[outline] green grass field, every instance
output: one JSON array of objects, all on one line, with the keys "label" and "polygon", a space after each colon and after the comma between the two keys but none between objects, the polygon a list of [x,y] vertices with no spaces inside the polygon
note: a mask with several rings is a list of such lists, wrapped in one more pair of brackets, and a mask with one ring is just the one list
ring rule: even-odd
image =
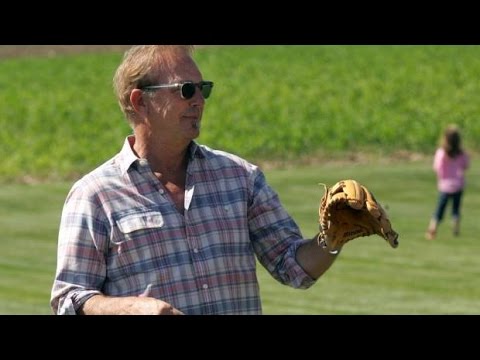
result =
[{"label": "green grass field", "polygon": [[[348,243],[332,268],[309,290],[296,290],[277,283],[260,267],[258,273],[260,282],[265,314],[480,314],[480,270],[478,266],[479,243],[477,220],[480,216],[480,183],[476,182],[480,174],[479,168],[472,168],[468,176],[470,183],[465,195],[462,231],[460,238],[452,238],[448,221],[441,225],[438,239],[431,241],[424,240],[423,235],[436,200],[435,182],[429,163],[423,162],[386,164],[380,163],[337,165],[270,170],[266,172],[267,178],[278,192],[286,207],[298,222],[307,238],[313,236],[317,229],[317,205],[323,190],[317,182],[332,183],[343,178],[354,178],[367,185],[387,207],[394,227],[400,234],[400,246],[394,250],[379,236],[360,238]],[[61,209],[70,183],[35,185],[5,185],[0,188],[0,224],[2,231],[0,246],[0,314],[50,314],[49,299],[55,268],[56,240]]]},{"label": "green grass field", "polygon": [[[451,122],[459,124],[464,131],[465,142],[470,149],[480,150],[477,140],[480,136],[480,103],[477,98],[480,91],[480,46],[221,46],[198,49],[195,56],[205,78],[216,82],[204,113],[201,141],[213,147],[235,152],[252,160],[296,161],[300,157],[309,157],[346,151],[388,154],[403,150],[431,154],[444,125]],[[78,177],[111,156],[119,148],[119,140],[131,132],[119,109],[112,88],[112,77],[122,57],[121,52],[60,55],[51,58],[33,57],[0,60],[0,182],[28,180],[32,177],[53,180]]]},{"label": "green grass field", "polygon": [[[333,267],[309,290],[297,290],[278,284],[260,267],[259,272],[265,314],[480,314],[480,280],[478,235],[480,212],[479,170],[475,159],[480,150],[480,103],[477,98],[480,91],[480,46],[224,46],[199,48],[195,56],[205,78],[216,83],[205,110],[200,142],[215,148],[231,151],[263,166],[269,180],[308,238],[317,232],[317,206],[323,191],[318,182],[332,184],[341,179],[354,178],[367,185],[386,206],[394,227],[400,234],[400,247],[394,250],[378,236],[357,239],[348,244]],[[50,314],[49,299],[55,270],[57,233],[63,202],[73,181],[120,151],[125,136],[131,132],[119,109],[113,94],[111,80],[122,56],[120,52],[90,53],[0,59],[0,280],[0,314]],[[453,121],[462,127],[466,146],[473,156],[463,207],[464,213],[461,237],[451,238],[448,220],[441,225],[438,240],[426,241],[423,235],[436,202],[435,178],[430,163],[441,128]]]}]

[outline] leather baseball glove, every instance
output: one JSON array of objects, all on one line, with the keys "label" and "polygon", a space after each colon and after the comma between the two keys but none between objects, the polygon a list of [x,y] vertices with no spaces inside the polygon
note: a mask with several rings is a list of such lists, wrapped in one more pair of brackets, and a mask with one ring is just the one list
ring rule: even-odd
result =
[{"label": "leather baseball glove", "polygon": [[383,238],[395,249],[398,245],[398,234],[392,229],[391,224],[385,211],[368,189],[354,180],[343,180],[338,182],[329,189],[324,183],[325,193],[321,200],[319,208],[319,214],[320,232],[318,238],[319,244],[326,248],[333,254],[337,253],[340,248],[347,242],[358,237],[368,236],[373,234],[377,234]]}]

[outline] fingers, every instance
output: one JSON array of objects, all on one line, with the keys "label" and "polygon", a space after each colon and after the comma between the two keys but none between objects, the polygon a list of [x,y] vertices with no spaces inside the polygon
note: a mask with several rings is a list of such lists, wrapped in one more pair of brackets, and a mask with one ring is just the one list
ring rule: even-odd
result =
[{"label": "fingers", "polygon": [[[160,300],[154,299],[150,299],[154,301],[159,305],[159,309],[158,314],[161,315],[184,315],[184,313],[174,307],[170,304]],[[138,297],[143,298],[151,297],[150,296],[151,290],[152,288],[152,284],[148,284],[146,288]]]},{"label": "fingers", "polygon": [[365,195],[364,191],[362,187],[357,181],[353,180],[343,180],[334,185],[329,192],[329,206],[340,204],[344,203],[343,204],[357,210],[363,209],[365,202]]},{"label": "fingers", "polygon": [[156,300],[158,308],[157,314],[160,315],[184,315],[184,313],[177,309],[169,303],[166,302],[161,300]]},{"label": "fingers", "polygon": [[363,186],[362,187],[362,188],[365,194],[366,199],[365,199],[367,210],[377,219],[379,219],[381,215],[377,201],[369,190]]},{"label": "fingers", "polygon": [[383,215],[380,222],[382,233],[383,231],[384,237],[387,240],[393,249],[399,246],[398,237],[399,235],[392,229],[391,224],[386,215],[382,208],[381,208]]},{"label": "fingers", "polygon": [[165,305],[160,312],[159,315],[184,315],[184,313],[167,303],[165,303]]},{"label": "fingers", "polygon": [[184,313],[179,310],[175,308],[172,308],[172,314],[170,315],[185,315]]},{"label": "fingers", "polygon": [[357,181],[353,180],[346,180],[342,182],[344,185],[343,190],[346,195],[349,206],[358,210],[364,207],[365,197],[364,192],[361,185]]},{"label": "fingers", "polygon": [[368,210],[373,217],[378,220],[382,236],[388,241],[390,245],[394,248],[398,247],[399,244],[398,239],[398,234],[392,229],[391,224],[385,211],[382,207],[376,200],[372,193],[366,188],[362,186],[363,189],[366,195],[366,205]]},{"label": "fingers", "polygon": [[152,285],[153,284],[148,284],[145,290],[144,291],[144,292],[137,296],[142,297],[149,297],[151,291]]},{"label": "fingers", "polygon": [[389,229],[391,230],[385,234],[390,245],[394,248],[398,247],[399,244],[398,239],[398,233],[396,233],[393,229]]}]

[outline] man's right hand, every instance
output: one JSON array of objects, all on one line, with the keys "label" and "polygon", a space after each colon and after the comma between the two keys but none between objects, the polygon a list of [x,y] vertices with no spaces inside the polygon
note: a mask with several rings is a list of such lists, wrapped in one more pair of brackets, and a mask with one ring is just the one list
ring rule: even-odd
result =
[{"label": "man's right hand", "polygon": [[78,311],[78,314],[87,315],[184,315],[181,311],[175,308],[170,304],[161,300],[145,296],[131,297],[111,297],[103,295],[95,295],[88,299]]}]

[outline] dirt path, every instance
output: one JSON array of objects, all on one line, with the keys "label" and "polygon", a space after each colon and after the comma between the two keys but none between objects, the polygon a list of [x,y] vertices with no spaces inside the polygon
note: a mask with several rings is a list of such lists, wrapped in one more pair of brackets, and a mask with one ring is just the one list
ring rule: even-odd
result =
[{"label": "dirt path", "polygon": [[[5,58],[9,58],[23,56],[43,56],[52,57],[58,54],[70,54],[84,52],[107,52],[114,51],[122,53],[133,45],[0,45],[0,59]],[[195,45],[196,48],[205,47],[205,45]]]},{"label": "dirt path", "polygon": [[0,45],[0,58],[6,58],[22,56],[40,55],[43,56],[54,56],[58,54],[86,52],[96,52],[117,51],[122,52],[131,46],[129,45]]}]

